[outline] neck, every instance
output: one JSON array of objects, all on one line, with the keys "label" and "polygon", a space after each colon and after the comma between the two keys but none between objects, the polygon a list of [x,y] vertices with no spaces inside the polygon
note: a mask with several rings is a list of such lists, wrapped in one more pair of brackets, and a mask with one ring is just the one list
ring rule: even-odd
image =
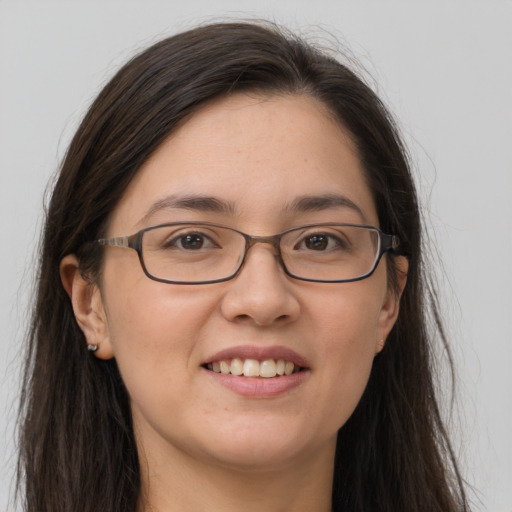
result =
[{"label": "neck", "polygon": [[146,448],[141,459],[142,496],[137,512],[170,512],[175,510],[221,512],[258,512],[262,510],[276,512],[309,512],[313,510],[317,512],[329,512],[331,508],[333,465],[335,440],[325,448],[299,460],[290,461],[279,468],[265,469],[250,467],[226,467],[203,460],[197,460],[173,448],[172,455],[168,452],[164,455],[160,451],[155,458]]}]

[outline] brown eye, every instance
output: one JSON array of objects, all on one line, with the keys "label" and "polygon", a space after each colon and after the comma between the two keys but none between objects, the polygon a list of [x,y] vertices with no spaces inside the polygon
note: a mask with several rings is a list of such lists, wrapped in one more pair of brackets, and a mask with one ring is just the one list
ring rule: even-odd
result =
[{"label": "brown eye", "polygon": [[326,235],[318,234],[307,237],[304,242],[307,249],[314,250],[324,250],[328,247],[329,243],[329,239]]},{"label": "brown eye", "polygon": [[184,249],[194,250],[201,249],[205,243],[204,237],[198,234],[191,234],[182,236],[179,240],[177,245]]}]

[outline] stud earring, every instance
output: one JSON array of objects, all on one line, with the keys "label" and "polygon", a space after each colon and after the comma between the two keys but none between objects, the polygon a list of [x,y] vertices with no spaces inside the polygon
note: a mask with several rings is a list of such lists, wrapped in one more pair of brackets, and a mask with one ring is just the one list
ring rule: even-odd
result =
[{"label": "stud earring", "polygon": [[98,350],[99,346],[96,344],[88,344],[87,346],[87,350],[91,352],[96,352]]}]

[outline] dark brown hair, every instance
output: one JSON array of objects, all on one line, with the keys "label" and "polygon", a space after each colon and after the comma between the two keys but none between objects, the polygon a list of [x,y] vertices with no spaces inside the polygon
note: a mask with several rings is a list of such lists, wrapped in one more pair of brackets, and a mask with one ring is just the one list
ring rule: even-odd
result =
[{"label": "dark brown hair", "polygon": [[[88,355],[83,334],[76,323],[70,301],[60,282],[59,263],[66,254],[78,254],[82,272],[95,280],[101,264],[101,249],[84,250],[88,243],[102,236],[109,216],[138,170],[166,137],[190,116],[212,99],[244,91],[268,94],[308,94],[321,101],[353,137],[366,172],[383,231],[399,235],[402,250],[409,260],[408,282],[402,297],[400,314],[383,351],[376,357],[368,386],[355,412],[339,432],[333,488],[333,511],[450,512],[468,510],[463,487],[438,408],[433,377],[432,337],[439,336],[448,352],[431,287],[426,280],[421,250],[422,236],[419,209],[406,153],[387,110],[366,83],[344,64],[273,25],[258,23],[220,23],[197,28],[161,41],[128,62],[103,89],[87,113],[66,153],[48,209],[41,250],[37,293],[30,333],[21,409],[19,483],[27,512],[134,512],[140,495],[140,474],[128,397],[114,360],[103,361]],[[394,272],[392,256],[387,260],[392,277]]]}]

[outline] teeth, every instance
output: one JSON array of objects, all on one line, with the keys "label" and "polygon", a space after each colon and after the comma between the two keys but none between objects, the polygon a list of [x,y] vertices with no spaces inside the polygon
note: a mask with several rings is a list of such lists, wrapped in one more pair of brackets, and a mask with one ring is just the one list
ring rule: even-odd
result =
[{"label": "teeth", "polygon": [[272,359],[268,360],[264,360],[260,365],[260,376],[266,378],[268,378],[275,377],[277,373],[276,362]]},{"label": "teeth", "polygon": [[260,372],[260,365],[258,361],[253,359],[247,359],[244,361],[243,368],[243,375],[246,377],[255,377],[259,376]]},{"label": "teeth", "polygon": [[207,368],[217,373],[230,374],[238,376],[253,377],[272,378],[277,376],[290,375],[300,370],[296,368],[293,362],[287,361],[280,359],[276,361],[272,359],[261,361],[253,359],[246,359],[244,360],[237,358],[230,360],[222,360],[207,364]]},{"label": "teeth", "polygon": [[220,372],[224,374],[229,374],[230,372],[230,366],[226,361],[222,360],[221,362],[220,360]]},{"label": "teeth", "polygon": [[230,370],[231,374],[238,376],[243,374],[243,368],[244,364],[242,360],[238,358],[236,358],[231,361]]}]

